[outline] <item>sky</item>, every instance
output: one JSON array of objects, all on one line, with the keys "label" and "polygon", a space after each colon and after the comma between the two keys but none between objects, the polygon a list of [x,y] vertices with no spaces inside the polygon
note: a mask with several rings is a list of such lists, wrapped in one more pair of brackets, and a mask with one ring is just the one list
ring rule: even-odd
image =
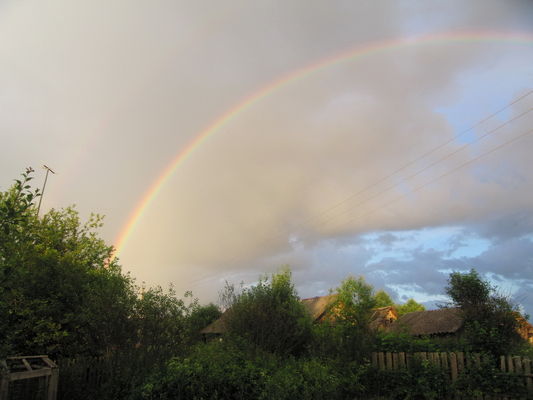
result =
[{"label": "sky", "polygon": [[101,236],[116,247],[122,268],[147,285],[173,285],[179,294],[189,289],[203,302],[216,301],[225,281],[248,285],[288,264],[301,298],[326,294],[348,276],[362,276],[377,289],[384,289],[399,303],[411,297],[432,307],[442,300],[449,272],[474,269],[522,306],[525,312],[533,314],[533,98],[533,2],[526,0],[372,1],[260,0],[256,1],[98,0],[0,0],[0,191],[9,187],[27,165],[36,168],[36,185],[44,183],[44,163],[57,173],[49,177],[42,206],[44,210],[75,205],[84,219],[94,212],[105,215]]}]

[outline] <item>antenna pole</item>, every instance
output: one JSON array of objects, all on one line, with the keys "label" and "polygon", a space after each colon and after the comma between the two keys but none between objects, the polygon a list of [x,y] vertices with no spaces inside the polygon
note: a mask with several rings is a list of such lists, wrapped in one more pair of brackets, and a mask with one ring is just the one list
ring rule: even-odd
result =
[{"label": "antenna pole", "polygon": [[43,199],[46,185],[49,172],[52,172],[52,174],[56,174],[55,173],[52,169],[45,165],[43,165],[43,168],[46,169],[45,181],[44,182],[40,197],[37,211],[37,215],[39,215],[42,199]]}]

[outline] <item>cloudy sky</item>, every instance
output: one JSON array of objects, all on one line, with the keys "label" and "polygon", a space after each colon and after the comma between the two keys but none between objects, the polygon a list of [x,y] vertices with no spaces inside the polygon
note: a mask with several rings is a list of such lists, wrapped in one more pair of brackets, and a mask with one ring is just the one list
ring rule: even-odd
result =
[{"label": "cloudy sky", "polygon": [[[49,209],[75,204],[84,218],[92,211],[107,215],[102,235],[109,243],[121,244],[119,257],[124,269],[148,284],[174,284],[179,293],[191,289],[203,302],[215,300],[225,281],[250,283],[288,263],[302,298],[324,294],[348,275],[362,275],[378,289],[384,288],[399,302],[411,297],[429,304],[441,300],[449,271],[476,269],[533,313],[533,7],[529,0],[370,1],[260,0],[256,1],[98,0],[0,0],[0,189],[4,191],[27,165],[37,169],[37,184],[44,182],[43,162],[58,172],[49,179],[42,207]],[[139,218],[131,218],[147,198]]]}]

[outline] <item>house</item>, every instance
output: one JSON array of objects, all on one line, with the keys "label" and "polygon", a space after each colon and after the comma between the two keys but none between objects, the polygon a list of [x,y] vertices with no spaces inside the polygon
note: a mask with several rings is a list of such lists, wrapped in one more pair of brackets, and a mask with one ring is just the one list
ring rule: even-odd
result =
[{"label": "house", "polygon": [[[405,332],[415,336],[421,336],[425,335],[432,336],[460,336],[464,323],[463,315],[459,308],[443,308],[435,310],[421,311],[408,313],[402,316],[392,323],[388,329],[390,332]],[[518,322],[518,334],[525,340],[533,344],[533,326],[524,318],[518,312],[514,315]]]},{"label": "house", "polygon": [[440,309],[424,311],[420,311],[407,313],[397,319],[389,326],[388,330],[392,332],[405,332],[414,336],[420,336],[424,335],[435,336],[444,336],[457,335],[464,324],[461,310],[457,308],[444,308]]},{"label": "house", "polygon": [[[338,295],[334,295],[319,296],[311,298],[302,299],[301,302],[311,316],[314,323],[335,323],[335,315],[336,313],[332,306]],[[371,318],[370,327],[375,330],[388,328],[394,320],[398,319],[398,314],[396,310],[393,306],[375,308]],[[231,310],[226,310],[221,317],[200,331],[204,338],[219,336],[227,332],[227,328],[226,321]]]}]

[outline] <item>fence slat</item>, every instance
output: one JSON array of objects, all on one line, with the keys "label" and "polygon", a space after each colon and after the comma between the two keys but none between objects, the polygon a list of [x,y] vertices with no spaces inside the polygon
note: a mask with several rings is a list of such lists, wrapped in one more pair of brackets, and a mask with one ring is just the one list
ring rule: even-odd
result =
[{"label": "fence slat", "polygon": [[447,353],[441,352],[443,353],[440,353],[441,362],[441,366],[442,368],[447,370],[449,368],[448,361]]},{"label": "fence slat", "polygon": [[383,352],[379,352],[378,354],[378,358],[379,368],[380,370],[384,370],[385,368],[384,354]]},{"label": "fence slat", "polygon": [[405,369],[406,365],[405,353],[404,352],[400,352],[399,355],[399,365],[401,369]]},{"label": "fence slat", "polygon": [[464,357],[464,353],[462,352],[457,352],[457,356],[458,370],[459,373],[463,372],[465,368]]},{"label": "fence slat", "polygon": [[386,369],[388,370],[392,370],[393,366],[392,361],[392,354],[389,352],[387,352],[386,355]]},{"label": "fence slat", "polygon": [[521,357],[517,356],[515,356],[514,358],[513,356],[514,364],[514,369],[516,373],[521,374],[523,373],[522,362]]},{"label": "fence slat", "polygon": [[393,369],[399,369],[399,366],[398,353],[394,353],[392,354],[393,362]]},{"label": "fence slat", "polygon": [[456,381],[458,376],[458,372],[457,357],[456,353],[452,352],[451,354],[450,352],[450,364],[451,376],[452,382]]},{"label": "fence slat", "polygon": [[507,366],[508,372],[514,372],[514,369],[512,356],[507,356]]}]

